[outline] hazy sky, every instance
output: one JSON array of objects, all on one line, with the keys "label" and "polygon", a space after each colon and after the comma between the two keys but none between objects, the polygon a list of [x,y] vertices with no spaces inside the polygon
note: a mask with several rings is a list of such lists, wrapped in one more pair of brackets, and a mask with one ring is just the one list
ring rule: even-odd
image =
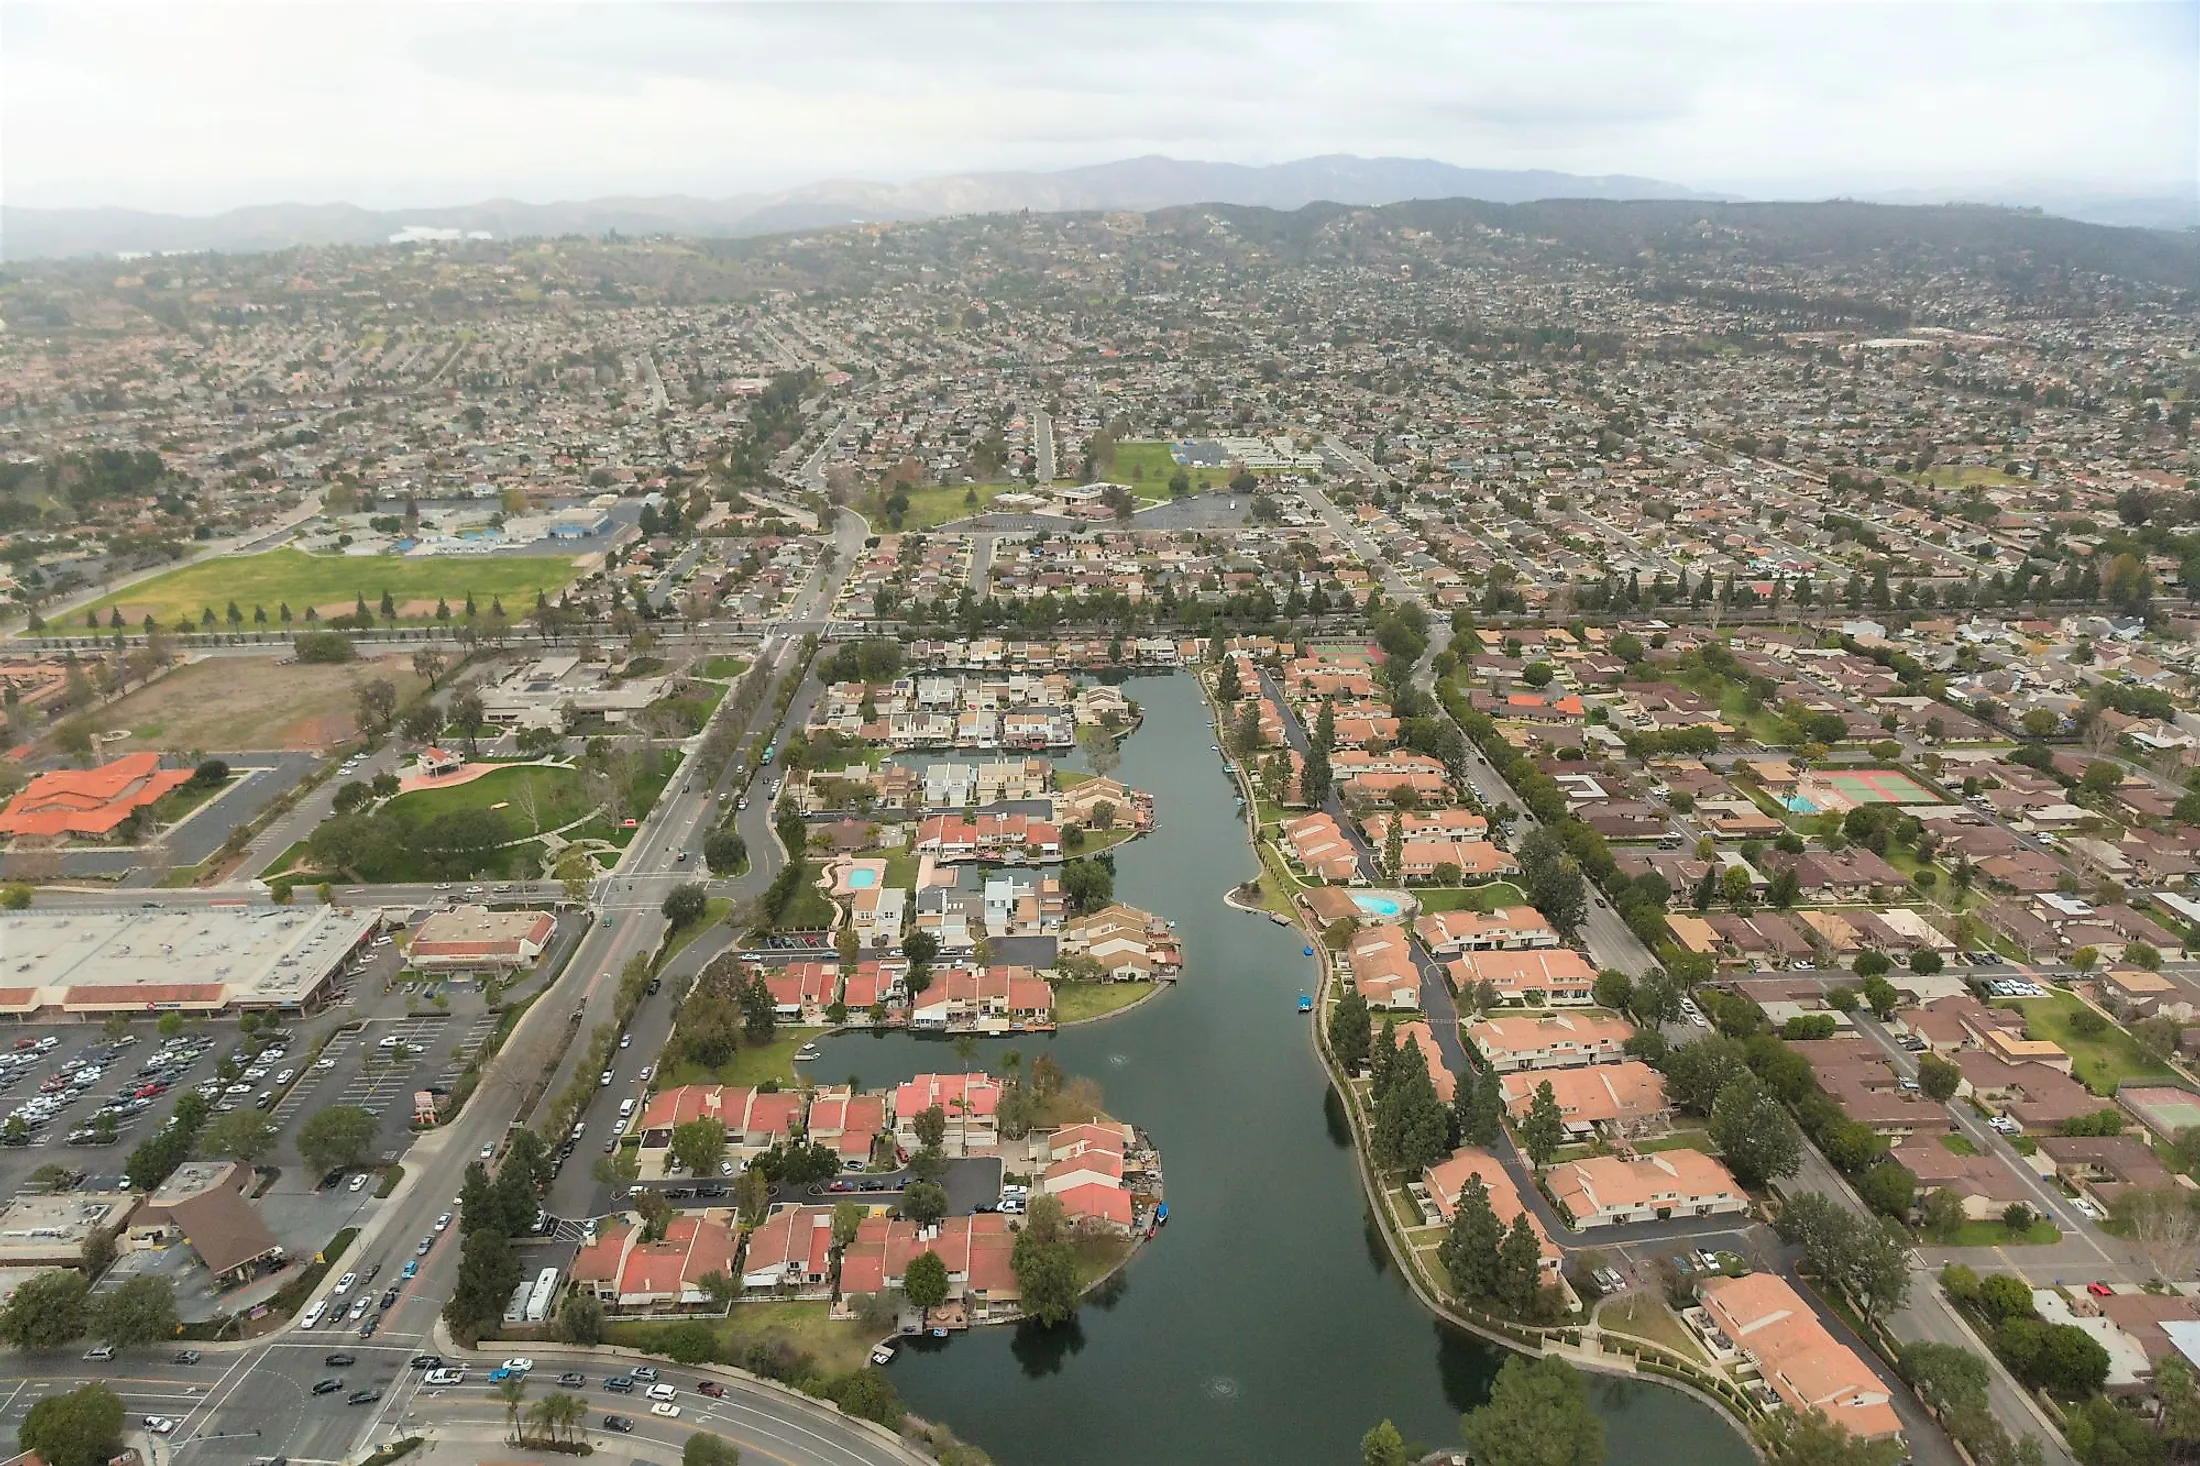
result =
[{"label": "hazy sky", "polygon": [[1731,192],[1807,194],[2047,180],[2106,188],[2190,186],[2200,167],[2200,4],[1221,4],[799,4],[283,3],[0,3],[0,199],[23,205],[124,205],[199,213],[254,202],[344,200],[376,207],[671,191],[717,194],[831,177],[894,179],[972,169],[1064,167],[1147,153],[1259,164],[1332,151],[1431,157],[1466,166],[1641,174]]}]

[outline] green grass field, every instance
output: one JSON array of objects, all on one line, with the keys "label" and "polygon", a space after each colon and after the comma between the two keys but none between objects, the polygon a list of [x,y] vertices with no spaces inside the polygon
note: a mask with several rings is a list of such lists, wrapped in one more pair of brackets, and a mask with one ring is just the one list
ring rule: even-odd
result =
[{"label": "green grass field", "polygon": [[1486,914],[1507,906],[1525,904],[1525,898],[1519,888],[1503,881],[1494,881],[1483,885],[1457,888],[1408,888],[1424,912],[1435,913],[1457,910],[1471,910]]},{"label": "green grass field", "polygon": [[[718,1336],[720,1357],[738,1359],[749,1343],[784,1343],[813,1358],[821,1371],[830,1375],[862,1367],[876,1338],[858,1320],[832,1321],[826,1301],[745,1302],[733,1308],[728,1318],[706,1320]],[[670,1325],[659,1323],[622,1322],[611,1326],[608,1342],[647,1349],[657,1342]]]},{"label": "green grass field", "polygon": [[2055,991],[2045,998],[2016,1000],[2005,1003],[2024,1013],[2028,1037],[2054,1042],[2071,1054],[2074,1064],[2073,1075],[2095,1095],[2113,1096],[2119,1083],[2129,1080],[2171,1077],[2168,1066],[2147,1061],[2128,1032],[2112,1025],[2095,1037],[2080,1037],[2073,1027],[2073,1018],[2086,1008],[2079,998],[2065,991]]},{"label": "green grass field", "polygon": [[[1170,497],[1168,483],[1176,468],[1166,441],[1132,440],[1117,443],[1114,458],[1104,475],[1107,480],[1130,485],[1136,497],[1153,502],[1164,501]],[[1199,479],[1204,475],[1215,487],[1226,483],[1229,473],[1216,469],[1187,469],[1193,493],[1199,491]],[[1060,467],[1075,467],[1081,460],[1081,454],[1059,458]]]},{"label": "green grass field", "polygon": [[[909,504],[899,532],[918,532],[935,528],[944,523],[981,513],[999,493],[1028,489],[1021,481],[970,485],[929,486],[908,490]],[[873,532],[894,533],[877,501],[867,501],[863,509]],[[975,508],[968,500],[974,493],[977,501]]]},{"label": "green grass field", "polygon": [[[268,613],[267,629],[281,629],[277,608],[287,602],[297,618],[290,628],[302,628],[305,609],[318,606],[324,616],[349,612],[360,595],[374,608],[386,590],[398,604],[400,621],[432,622],[436,598],[447,599],[456,619],[471,592],[482,615],[498,597],[514,622],[533,609],[537,589],[555,595],[575,578],[571,560],[564,557],[362,558],[310,555],[290,547],[254,555],[219,557],[172,571],[97,601],[92,608],[104,626],[110,609],[120,607],[125,621],[134,626],[149,612],[165,627],[186,616],[196,621],[207,608],[223,619],[229,602],[236,601],[250,630],[255,605]],[[80,610],[70,618],[81,623]]]},{"label": "green grass field", "polygon": [[2013,1245],[2051,1245],[2060,1241],[2063,1234],[2053,1222],[2035,1221],[2023,1234],[2012,1234],[1998,1218],[1965,1222],[1948,1241],[1936,1241],[1937,1245],[1967,1247],[1993,1247]]},{"label": "green grass field", "polygon": [[749,661],[740,657],[728,655],[715,655],[704,660],[698,672],[699,677],[713,679],[732,679],[738,677],[748,669]]},{"label": "green grass field", "polygon": [[[454,810],[499,807],[516,836],[555,828],[588,813],[591,806],[579,772],[570,769],[523,765],[498,770],[463,784],[400,794],[385,807],[410,813],[424,821]],[[531,786],[536,804],[536,820],[531,827],[521,804]]]},{"label": "green grass field", "polygon": [[1058,983],[1054,986],[1056,1022],[1065,1024],[1089,1020],[1121,1011],[1151,994],[1156,984],[1144,981]]}]

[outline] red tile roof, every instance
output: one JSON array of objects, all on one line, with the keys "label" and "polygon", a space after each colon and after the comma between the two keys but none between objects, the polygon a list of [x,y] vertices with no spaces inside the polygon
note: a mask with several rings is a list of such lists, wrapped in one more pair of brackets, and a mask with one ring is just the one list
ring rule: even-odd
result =
[{"label": "red tile roof", "polygon": [[0,811],[0,836],[104,835],[110,833],[140,807],[152,804],[192,778],[192,770],[159,769],[159,753],[148,751],[130,754],[92,770],[60,770],[39,774]]}]

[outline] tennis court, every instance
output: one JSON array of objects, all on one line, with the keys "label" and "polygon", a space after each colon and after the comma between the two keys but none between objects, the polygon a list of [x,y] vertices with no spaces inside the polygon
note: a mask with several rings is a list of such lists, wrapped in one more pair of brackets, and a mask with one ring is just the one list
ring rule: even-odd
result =
[{"label": "tennis court", "polygon": [[2135,1113],[2158,1135],[2166,1139],[2173,1138],[2179,1130],[2200,1125],[2200,1095],[2178,1087],[2135,1087],[2127,1085],[2118,1090],[2116,1099]]},{"label": "tennis court", "polygon": [[1830,791],[1851,805],[1882,804],[1934,804],[1942,801],[1902,771],[1887,769],[1819,770],[1810,777],[1809,783]]}]

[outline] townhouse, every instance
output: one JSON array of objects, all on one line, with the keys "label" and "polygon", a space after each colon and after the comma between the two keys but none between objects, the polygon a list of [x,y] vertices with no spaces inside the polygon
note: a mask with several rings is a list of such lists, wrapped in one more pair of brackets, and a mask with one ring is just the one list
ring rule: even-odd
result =
[{"label": "townhouse", "polygon": [[1470,1178],[1479,1178],[1487,1193],[1492,1210],[1500,1225],[1508,1229],[1525,1213],[1539,1243],[1539,1266],[1548,1277],[1556,1278],[1564,1257],[1535,1213],[1526,1207],[1509,1173],[1493,1154],[1479,1147],[1461,1146],[1443,1160],[1424,1169],[1421,1179],[1441,1220],[1448,1226],[1456,1214],[1458,1199]]},{"label": "townhouse", "polygon": [[741,1263],[741,1284],[744,1294],[812,1299],[830,1297],[833,1255],[832,1207],[795,1205],[776,1208],[748,1234]]},{"label": "townhouse", "polygon": [[1533,906],[1515,905],[1484,913],[1469,909],[1425,913],[1416,919],[1413,930],[1424,946],[1437,960],[1448,962],[1472,951],[1548,948],[1558,946],[1558,933]]},{"label": "townhouse", "polygon": [[984,967],[957,966],[934,972],[932,984],[910,1001],[910,1024],[915,1030],[994,1032],[1027,1031],[1052,1027],[1054,1006],[1052,988],[1028,968],[995,963]]},{"label": "townhouse", "polygon": [[1403,930],[1389,925],[1356,931],[1346,949],[1345,959],[1354,987],[1370,1008],[1380,1011],[1412,1011],[1420,1007],[1420,976]]},{"label": "townhouse", "polygon": [[1517,1071],[1500,1077],[1500,1090],[1506,1109],[1516,1123],[1525,1117],[1541,1084],[1549,1083],[1569,1136],[1583,1139],[1601,1129],[1623,1138],[1663,1127],[1670,1119],[1671,1109],[1660,1074],[1636,1059],[1574,1068]]},{"label": "townhouse", "polygon": [[1475,985],[1488,982],[1501,1004],[1535,1007],[1556,1006],[1588,1006],[1594,1002],[1595,971],[1577,951],[1565,948],[1514,950],[1469,950],[1448,964],[1454,987],[1463,992]]},{"label": "townhouse", "polygon": [[643,1242],[643,1227],[625,1215],[605,1221],[593,1240],[581,1246],[568,1273],[571,1287],[615,1310],[635,1312],[668,1312],[710,1304],[712,1295],[703,1288],[703,1279],[714,1274],[731,1279],[740,1244],[740,1222],[731,1210],[682,1211],[671,1220],[661,1241]]},{"label": "townhouse", "polygon": [[1011,1263],[1015,1239],[1007,1217],[995,1212],[945,1218],[934,1224],[920,1225],[904,1218],[864,1217],[841,1259],[837,1311],[840,1316],[852,1315],[851,1301],[865,1295],[901,1290],[909,1263],[926,1251],[940,1256],[949,1276],[949,1304],[959,1305],[973,1323],[1015,1316],[1020,1296]]},{"label": "townhouse", "polygon": [[920,1147],[915,1126],[917,1119],[933,1106],[940,1108],[948,1121],[945,1146],[950,1155],[966,1155],[993,1148],[999,1143],[997,1114],[1001,1091],[999,1082],[982,1073],[948,1074],[919,1074],[894,1089],[891,1106],[895,1143],[912,1153]]},{"label": "townhouse", "polygon": [[1694,1149],[1678,1149],[1631,1156],[1595,1156],[1551,1166],[1544,1176],[1550,1196],[1576,1228],[1683,1217],[1702,1217],[1746,1211],[1749,1203],[1744,1190],[1720,1162]]},{"label": "townhouse", "polygon": [[1096,963],[1109,980],[1166,979],[1179,973],[1182,963],[1181,945],[1167,922],[1159,916],[1119,902],[1064,923],[1058,941],[1058,953],[1084,957]]},{"label": "townhouse", "polygon": [[1624,1045],[1637,1032],[1633,1025],[1617,1017],[1588,1013],[1566,1013],[1535,1016],[1489,1016],[1466,1027],[1463,1033],[1486,1064],[1498,1073],[1617,1062],[1625,1058]]},{"label": "townhouse", "polygon": [[1818,1410],[1862,1440],[1899,1436],[1901,1427],[1887,1388],[1864,1360],[1834,1337],[1817,1319],[1794,1288],[1776,1273],[1758,1272],[1735,1278],[1715,1278],[1698,1285],[1698,1297],[1704,1313],[1721,1340],[1754,1364],[1765,1382],[1798,1415]]}]

